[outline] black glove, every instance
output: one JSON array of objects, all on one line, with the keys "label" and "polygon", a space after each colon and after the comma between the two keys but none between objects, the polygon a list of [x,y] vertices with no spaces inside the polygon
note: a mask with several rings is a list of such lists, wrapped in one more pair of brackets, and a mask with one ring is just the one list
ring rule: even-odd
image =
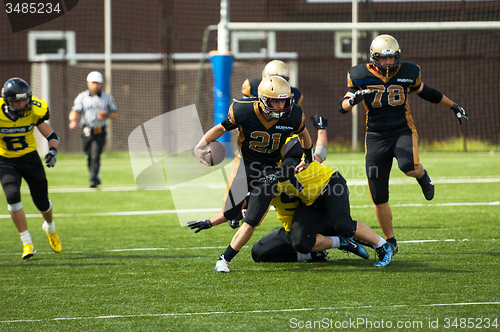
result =
[{"label": "black glove", "polygon": [[247,210],[243,208],[239,215],[235,219],[229,220],[228,221],[229,226],[233,229],[236,229],[240,227],[240,221],[246,216]]},{"label": "black glove", "polygon": [[464,118],[468,121],[469,118],[468,115],[464,109],[455,103],[454,104],[451,108],[454,113],[460,125],[461,123],[462,125],[462,118]]},{"label": "black glove", "polygon": [[317,114],[313,117],[314,116],[310,116],[310,119],[314,126],[317,130],[323,129],[327,129],[328,119],[327,117]]},{"label": "black glove", "polygon": [[358,90],[349,100],[349,104],[352,106],[354,106],[359,103],[368,95],[372,93],[373,92],[368,89],[363,89],[365,90]]},{"label": "black glove", "polygon": [[45,156],[45,160],[47,167],[54,167],[57,161],[56,154],[57,156],[57,150],[55,147],[51,147],[48,152]]},{"label": "black glove", "polygon": [[204,229],[208,229],[212,227],[211,221],[209,220],[200,220],[196,221],[191,221],[187,222],[187,224],[190,228],[191,229],[196,229],[195,233],[197,233]]}]

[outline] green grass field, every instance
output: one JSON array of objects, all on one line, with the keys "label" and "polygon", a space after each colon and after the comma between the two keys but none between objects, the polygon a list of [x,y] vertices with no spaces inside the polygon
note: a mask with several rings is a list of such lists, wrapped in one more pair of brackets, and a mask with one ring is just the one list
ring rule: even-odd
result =
[{"label": "green grass field", "polygon": [[[0,244],[0,331],[282,331],[286,330],[413,331],[450,331],[500,330],[500,153],[429,153],[420,154],[421,160],[436,185],[436,197],[430,202],[425,200],[415,179],[406,178],[394,165],[390,190],[395,229],[400,251],[388,268],[374,268],[375,252],[369,248],[370,260],[364,260],[336,249],[329,250],[331,260],[326,263],[254,263],[250,254],[251,246],[262,236],[280,226],[273,210],[230,265],[231,274],[218,274],[213,271],[215,261],[228,245],[235,231],[225,224],[196,234],[187,227],[180,227],[170,191],[139,189],[135,184],[127,154],[108,154],[103,157],[102,188],[96,191],[88,189],[88,175],[82,155],[61,155],[55,168],[47,170],[50,196],[54,206],[55,220],[64,249],[59,255],[52,252],[41,226],[43,222],[24,184],[22,198],[30,232],[38,253],[26,262],[21,259],[22,242],[8,214],[5,201],[0,220],[2,232]],[[349,182],[353,218],[364,222],[380,233],[365,181],[363,154],[330,153],[325,163],[338,169]],[[202,184],[192,196],[192,207],[198,207],[196,197],[204,190]],[[207,209],[206,219],[216,213]],[[202,207],[217,209],[221,204]]]}]

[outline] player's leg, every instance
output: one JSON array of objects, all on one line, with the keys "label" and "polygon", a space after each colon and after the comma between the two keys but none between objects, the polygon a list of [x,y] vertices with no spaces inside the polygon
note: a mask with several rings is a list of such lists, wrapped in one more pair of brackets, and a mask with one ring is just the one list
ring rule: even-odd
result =
[{"label": "player's leg", "polygon": [[22,178],[17,168],[17,166],[7,161],[2,160],[0,163],[0,181],[6,197],[9,213],[20,235],[23,246],[22,258],[26,260],[36,254],[36,250],[33,245],[31,237],[28,230],[26,216],[21,203],[20,187]]},{"label": "player's leg", "polygon": [[[214,269],[217,272],[230,272],[227,265],[237,254],[245,244],[249,241],[253,234],[255,227],[261,223],[269,210],[273,198],[276,190],[276,185],[261,183],[257,181],[253,181],[249,192],[247,213],[241,226],[233,237],[230,244],[225,251],[219,258]],[[254,178],[254,176],[250,176],[250,180]],[[225,212],[225,217],[228,219]]]},{"label": "player's leg", "polygon": [[21,168],[23,177],[27,182],[33,202],[41,214],[44,219],[44,222],[42,226],[48,237],[51,248],[56,252],[60,252],[62,249],[61,241],[56,230],[55,222],[53,220],[52,204],[48,197],[48,185],[44,168],[37,153],[34,155],[24,162]]},{"label": "player's leg", "polygon": [[95,135],[90,145],[90,161],[89,165],[90,173],[89,177],[90,183],[90,187],[95,188],[101,183],[99,175],[101,155],[105,145],[106,139],[106,135],[104,131],[99,134]]},{"label": "player's leg", "polygon": [[[371,245],[376,249],[379,256],[379,261],[375,263],[375,266],[384,266],[389,264],[392,259],[393,254],[392,247],[372,229],[362,222],[353,220],[350,214],[349,192],[346,181],[339,172],[335,172],[332,176],[328,184],[326,192],[321,196],[322,202],[325,205],[328,217],[338,235],[348,238],[353,237]],[[363,252],[359,253],[353,252],[366,259],[368,255],[363,247]],[[382,254],[381,250],[385,250],[387,246],[389,251]],[[377,265],[382,263],[386,265]]]},{"label": "player's leg", "polygon": [[416,178],[422,189],[424,195],[427,200],[432,200],[434,196],[434,185],[427,172],[419,162],[418,145],[418,135],[415,129],[411,130],[409,129],[405,133],[400,136],[397,142],[394,152],[396,158],[398,162],[398,167],[408,176]]},{"label": "player's leg", "polygon": [[381,135],[373,134],[366,134],[366,150],[365,165],[369,189],[372,200],[374,204],[375,214],[382,231],[387,239],[394,237],[392,215],[388,201],[389,199],[389,178],[393,160],[392,143],[388,138]]},{"label": "player's leg", "polygon": [[255,262],[292,262],[298,260],[297,252],[293,249],[291,241],[290,233],[285,231],[286,230],[282,227],[267,234],[254,244],[252,248],[252,257]]}]

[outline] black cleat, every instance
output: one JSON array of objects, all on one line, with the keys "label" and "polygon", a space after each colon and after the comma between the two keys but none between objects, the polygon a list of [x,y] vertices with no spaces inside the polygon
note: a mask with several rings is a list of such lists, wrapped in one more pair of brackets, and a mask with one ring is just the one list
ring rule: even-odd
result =
[{"label": "black cleat", "polygon": [[317,252],[311,252],[312,259],[310,260],[313,262],[325,262],[329,260],[331,258],[328,256],[328,252],[325,250]]},{"label": "black cleat", "polygon": [[435,188],[434,190],[434,185],[428,174],[428,173],[424,168],[424,174],[422,178],[421,179],[417,179],[417,181],[421,187],[424,195],[427,200],[429,201],[433,199]]}]

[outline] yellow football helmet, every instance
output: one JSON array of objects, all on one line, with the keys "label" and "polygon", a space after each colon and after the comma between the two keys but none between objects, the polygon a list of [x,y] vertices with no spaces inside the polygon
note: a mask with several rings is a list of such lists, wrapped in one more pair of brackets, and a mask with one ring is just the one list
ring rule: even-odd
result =
[{"label": "yellow football helmet", "polygon": [[[378,35],[372,42],[370,48],[370,60],[379,71],[382,75],[387,75],[393,71],[398,68],[401,56],[401,50],[398,42],[393,36],[389,35]],[[384,57],[386,56],[395,56],[395,61],[393,65],[386,66],[382,66],[377,57]]]},{"label": "yellow football helmet", "polygon": [[[260,103],[260,105],[264,113],[276,119],[285,119],[290,116],[293,105],[292,95],[290,86],[286,80],[279,76],[269,76],[261,81],[258,88],[258,96]],[[284,108],[276,108],[272,107],[270,102],[274,100],[285,100]]]},{"label": "yellow football helmet", "polygon": [[290,76],[288,67],[283,61],[279,60],[271,60],[265,67],[262,73],[262,79],[264,79],[270,76],[279,76],[283,78],[287,81],[289,80],[289,76]]}]

